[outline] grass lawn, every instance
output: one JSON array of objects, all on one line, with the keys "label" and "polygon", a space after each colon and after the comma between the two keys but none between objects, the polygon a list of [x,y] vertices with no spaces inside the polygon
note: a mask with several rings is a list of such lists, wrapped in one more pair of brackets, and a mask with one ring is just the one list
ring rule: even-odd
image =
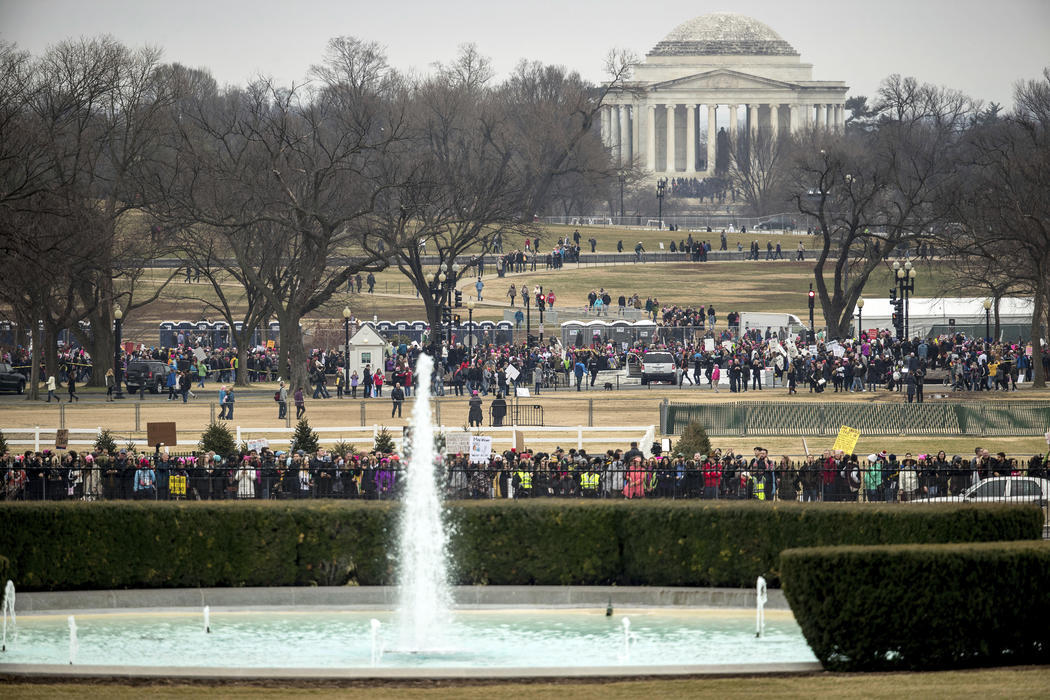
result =
[{"label": "grass lawn", "polygon": [[[638,294],[641,299],[654,295],[661,303],[694,306],[714,304],[722,321],[729,311],[788,312],[808,320],[807,292],[813,273],[813,260],[802,263],[786,261],[633,264],[633,256],[625,256],[622,263],[595,265],[570,264],[561,269],[511,274],[502,279],[489,272],[484,278],[483,300],[474,312],[476,320],[500,320],[509,304],[506,294],[509,285],[533,287],[537,284],[554,291],[558,299],[556,307],[585,306],[588,292],[604,287],[613,296]],[[341,322],[341,309],[348,304],[355,316],[365,319],[425,320],[422,302],[409,282],[398,270],[387,270],[376,275],[375,294],[340,294],[304,320],[304,325]],[[161,299],[134,313],[125,326],[129,338],[156,343],[156,324],[163,320],[197,320],[204,306],[201,299],[215,300],[215,291],[207,284],[189,284],[178,280],[169,285]],[[951,274],[942,268],[922,266],[917,283],[918,296],[935,296],[947,288]],[[884,264],[871,275],[863,293],[869,297],[886,296],[891,286],[892,270]],[[142,282],[144,291],[165,279],[169,271],[157,269],[149,271]],[[466,300],[475,296],[474,277],[459,281]],[[236,298],[236,282],[223,287]],[[215,312],[205,312],[208,318],[217,319]]]},{"label": "grass lawn", "polygon": [[[788,401],[785,390],[778,388],[739,395],[656,386],[649,390],[575,392],[562,390],[527,399],[527,403],[543,406],[546,426],[567,426],[565,432],[544,435],[521,428],[528,446],[530,436],[557,438],[563,448],[576,446],[576,426],[587,426],[591,419],[595,426],[641,426],[634,432],[593,434],[587,437],[608,437],[607,441],[585,445],[590,453],[613,448],[626,448],[630,441],[641,439],[647,425],[659,425],[659,407],[664,398],[674,402],[701,403],[747,400]],[[81,403],[63,404],[67,428],[110,428],[123,438],[134,432],[136,403],[139,407],[139,425],[143,430],[149,421],[176,421],[181,440],[196,439],[217,412],[217,384],[211,383],[198,398],[186,404],[154,398],[140,403],[136,398],[107,404],[97,389],[83,389]],[[870,437],[862,435],[855,451],[860,455],[884,449],[900,454],[909,451],[915,454],[943,449],[950,454],[970,455],[977,445],[1014,456],[1028,456],[1045,453],[1046,443],[1042,437],[964,437],[942,436],[902,437]],[[390,418],[391,404],[388,398],[366,400],[310,400],[308,395],[306,416],[313,427],[387,426],[396,434],[408,421],[410,406],[404,408],[404,418]],[[58,428],[59,408],[42,402],[29,403],[13,399],[0,403],[0,426],[10,441],[14,429]],[[268,397],[274,389],[269,385],[259,385],[263,398],[243,396],[237,403],[233,428],[284,428],[284,421],[277,421],[276,405]],[[755,445],[767,447],[773,455],[805,455],[801,437],[748,436],[712,437],[712,445],[749,454]],[[873,394],[812,395],[804,392],[789,399],[793,402],[844,402],[903,401],[902,395],[883,391]],[[467,424],[467,399],[447,396],[439,400],[435,412],[440,415],[440,423],[454,430]],[[371,433],[323,433],[322,444],[329,445],[342,438],[355,439],[359,448],[371,448]],[[1010,400],[1045,400],[1050,398],[1050,390],[1023,390],[1010,395]],[[831,446],[835,436],[806,435],[809,449],[815,453]],[[556,445],[538,442],[534,447],[549,450]],[[491,397],[482,400],[486,416]],[[141,445],[144,436],[136,434],[135,439]],[[72,439],[88,439],[73,434]],[[23,432],[17,439],[28,439]]]},{"label": "grass lawn", "polygon": [[1043,698],[1050,694],[1050,669],[1043,666],[928,673],[857,674],[821,674],[782,677],[704,678],[607,682],[555,682],[481,684],[458,684],[454,682],[418,682],[402,684],[361,683],[342,687],[305,683],[289,687],[268,687],[268,683],[212,686],[171,683],[152,685],[105,683],[9,683],[3,687],[6,698],[108,698],[189,698],[203,696],[229,698],[368,698],[377,700],[400,698],[454,698],[468,700],[497,697],[608,699],[617,698],[761,698],[806,699],[817,697],[858,699],[914,697],[922,698]]}]

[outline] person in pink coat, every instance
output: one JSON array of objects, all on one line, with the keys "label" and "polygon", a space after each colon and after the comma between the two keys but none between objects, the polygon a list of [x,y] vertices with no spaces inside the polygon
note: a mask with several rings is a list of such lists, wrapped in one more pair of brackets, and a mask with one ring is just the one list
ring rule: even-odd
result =
[{"label": "person in pink coat", "polygon": [[718,387],[720,376],[720,369],[718,364],[715,364],[712,370],[711,377],[711,383],[716,393],[718,393]]},{"label": "person in pink coat", "polygon": [[644,498],[645,494],[644,489],[646,472],[642,462],[642,458],[637,456],[632,459],[626,475],[624,490],[623,490],[625,498]]}]

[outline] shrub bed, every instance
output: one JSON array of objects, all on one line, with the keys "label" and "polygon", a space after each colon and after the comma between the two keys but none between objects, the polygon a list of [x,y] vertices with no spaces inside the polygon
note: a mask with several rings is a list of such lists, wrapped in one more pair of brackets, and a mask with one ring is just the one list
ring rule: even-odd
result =
[{"label": "shrub bed", "polygon": [[928,670],[987,665],[1045,663],[1050,647],[1050,594],[1045,584],[1050,578],[1050,542],[1030,541],[968,544],[807,548],[783,551],[781,558],[784,593],[809,645],[826,669],[840,671]]},{"label": "shrub bed", "polygon": [[[690,586],[752,586],[758,574],[778,586],[781,551],[795,546],[1039,539],[1043,517],[1038,507],[1023,505],[905,507],[890,505],[659,502],[537,500],[456,502],[449,506],[454,581],[464,584],[620,584]],[[19,589],[32,590],[173,587],[389,584],[395,581],[397,504],[359,501],[248,502],[196,502],[12,503],[0,505],[0,553]]]}]

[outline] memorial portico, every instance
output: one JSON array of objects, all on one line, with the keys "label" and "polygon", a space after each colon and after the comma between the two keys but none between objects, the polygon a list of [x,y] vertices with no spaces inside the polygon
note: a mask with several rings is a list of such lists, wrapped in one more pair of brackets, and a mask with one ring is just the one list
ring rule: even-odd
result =
[{"label": "memorial portico", "polygon": [[713,174],[720,122],[732,141],[745,133],[755,135],[763,130],[774,137],[807,129],[843,130],[846,86],[842,81],[812,81],[812,65],[801,63],[799,54],[773,30],[757,20],[732,13],[716,13],[698,17],[675,28],[635,68],[632,80],[608,94],[602,111],[601,134],[615,161],[624,164],[634,162],[658,176],[704,176]]}]

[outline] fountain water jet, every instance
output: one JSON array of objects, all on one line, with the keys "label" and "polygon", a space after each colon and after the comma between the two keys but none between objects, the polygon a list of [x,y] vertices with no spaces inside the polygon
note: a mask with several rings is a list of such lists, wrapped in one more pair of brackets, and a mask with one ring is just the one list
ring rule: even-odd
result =
[{"label": "fountain water jet", "polygon": [[434,428],[431,414],[430,395],[433,358],[421,353],[416,364],[417,390],[411,416],[411,453],[408,460],[398,541],[399,563],[399,604],[398,609],[399,641],[401,650],[415,652],[440,649],[442,632],[448,623],[451,598],[448,581],[446,554],[448,537],[443,521],[440,488],[434,473],[441,457],[434,451]]},{"label": "fountain water jet", "polygon": [[756,638],[761,638],[764,634],[764,607],[768,599],[767,592],[767,583],[763,576],[758,576],[756,584]]},{"label": "fountain water jet", "polygon": [[3,608],[3,620],[2,643],[0,650],[6,652],[7,630],[7,622],[9,613],[12,621],[12,626],[17,624],[15,612],[15,587],[12,580],[8,580],[5,587],[2,606]]},{"label": "fountain water jet", "polygon": [[204,629],[205,633],[210,633],[210,606],[205,605],[203,611]]},{"label": "fountain water jet", "polygon": [[379,620],[373,618],[370,620],[371,634],[371,665],[374,667],[378,665],[382,655],[381,641],[379,636],[381,625]]},{"label": "fountain water jet", "polygon": [[77,631],[77,627],[74,616],[68,616],[69,638],[69,664],[71,665],[75,664],[79,646],[78,644]]}]

